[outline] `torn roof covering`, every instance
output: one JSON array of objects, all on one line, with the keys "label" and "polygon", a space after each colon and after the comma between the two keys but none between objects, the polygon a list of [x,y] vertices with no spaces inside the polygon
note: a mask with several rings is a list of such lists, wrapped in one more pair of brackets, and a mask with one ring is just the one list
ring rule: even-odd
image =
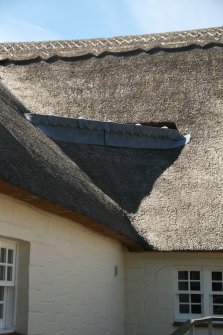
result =
[{"label": "torn roof covering", "polygon": [[190,135],[182,135],[178,130],[165,127],[160,128],[156,127],[144,126],[140,124],[124,124],[108,121],[98,121],[79,118],[77,119],[46,115],[39,115],[27,113],[24,116],[48,136],[54,140],[60,141],[108,146],[125,148],[146,149],[171,149],[180,147],[187,144],[190,140]]}]

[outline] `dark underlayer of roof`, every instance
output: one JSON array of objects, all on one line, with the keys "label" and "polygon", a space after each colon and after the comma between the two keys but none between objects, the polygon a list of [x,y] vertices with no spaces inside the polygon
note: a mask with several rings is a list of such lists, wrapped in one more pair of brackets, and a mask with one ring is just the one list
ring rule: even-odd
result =
[{"label": "dark underlayer of roof", "polygon": [[[0,118],[2,125],[0,134],[1,146],[0,172],[4,179],[50,202],[62,205],[89,217],[108,227],[149,248],[157,250],[222,250],[223,220],[223,176],[221,172],[223,167],[223,120],[223,46],[222,28],[187,32],[112,39],[107,40],[51,42],[19,44],[0,44],[1,61],[0,70],[1,81],[16,98],[10,98],[5,89],[1,88]],[[170,150],[141,150],[72,143],[61,140],[53,141],[23,118],[23,113],[50,114],[75,118],[82,117],[93,120],[162,125],[174,125],[182,133],[190,133],[192,140],[187,146]]]}]

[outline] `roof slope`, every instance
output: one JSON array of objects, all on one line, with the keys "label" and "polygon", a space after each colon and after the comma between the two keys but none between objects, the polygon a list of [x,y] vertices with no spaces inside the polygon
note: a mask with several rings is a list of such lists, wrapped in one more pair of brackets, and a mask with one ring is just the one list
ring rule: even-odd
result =
[{"label": "roof slope", "polygon": [[[28,137],[35,133],[32,144],[28,145],[36,155],[24,156],[26,162],[33,160],[40,165],[42,169],[29,165],[36,179],[36,184],[22,178],[22,170],[17,174],[12,168],[4,178],[32,192],[37,193],[56,203],[60,201],[53,186],[56,181],[57,187],[64,188],[64,193],[71,192],[73,196],[66,195],[63,205],[87,215],[137,240],[137,233],[146,241],[148,247],[158,250],[222,250],[223,219],[223,176],[221,172],[223,165],[223,153],[221,149],[223,145],[223,88],[223,28],[138,37],[124,37],[105,40],[75,41],[17,44],[0,44],[0,73],[2,81],[22,103],[27,112],[41,114],[51,114],[77,118],[81,116],[96,120],[110,120],[122,123],[163,124],[176,125],[181,133],[191,133],[192,140],[186,147],[170,150],[142,150],[118,148],[111,148],[93,145],[69,143],[65,141],[52,141],[28,123],[20,116],[22,131],[17,130],[18,126],[7,123],[3,126],[13,131],[14,138],[18,138],[17,132],[24,136],[26,127],[30,130]],[[7,111],[15,119],[15,111],[6,106],[5,102],[0,111]],[[19,159],[12,150],[7,155],[9,161],[13,162]],[[48,186],[51,178],[50,194],[40,186],[46,181]],[[27,137],[19,139],[27,150]],[[46,172],[40,184],[38,178]],[[89,196],[89,205],[83,206]],[[84,196],[77,201],[79,192]],[[2,171],[6,171],[6,165],[1,167]],[[57,173],[53,173],[55,163]],[[127,226],[132,230],[129,234]],[[37,160],[41,156],[41,163]]]},{"label": "roof slope", "polygon": [[[48,200],[52,203],[61,205],[72,210],[83,214],[90,218],[106,225],[108,228],[124,235],[136,242],[143,242],[132,227],[128,219],[123,212],[111,199],[98,189],[79,167],[72,161],[46,136],[24,119],[22,112],[26,111],[22,104],[12,97],[10,93],[0,84],[0,165],[1,177],[13,184],[34,194]],[[119,221],[118,225],[114,224]]]}]

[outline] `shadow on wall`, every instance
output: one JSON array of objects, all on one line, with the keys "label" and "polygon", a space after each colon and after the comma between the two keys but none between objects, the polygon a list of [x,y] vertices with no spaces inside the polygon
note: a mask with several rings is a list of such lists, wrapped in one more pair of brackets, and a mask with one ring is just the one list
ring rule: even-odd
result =
[{"label": "shadow on wall", "polygon": [[121,207],[129,213],[136,213],[143,198],[149,196],[157,179],[161,176],[164,171],[168,168],[178,159],[183,147],[169,150],[142,150],[119,148],[115,148],[92,145],[69,143],[57,143],[61,148],[80,168],[84,172],[88,175],[92,182],[117,203]]}]

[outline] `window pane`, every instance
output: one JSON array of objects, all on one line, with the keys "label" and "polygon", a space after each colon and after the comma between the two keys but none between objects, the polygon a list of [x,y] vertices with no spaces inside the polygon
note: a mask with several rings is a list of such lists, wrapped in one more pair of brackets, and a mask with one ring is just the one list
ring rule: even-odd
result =
[{"label": "window pane", "polygon": [[178,289],[181,290],[188,290],[188,282],[178,282]]},{"label": "window pane", "polygon": [[212,282],[212,291],[222,291],[222,283],[220,282]]},{"label": "window pane", "polygon": [[213,303],[218,304],[222,304],[223,306],[223,295],[213,295]]},{"label": "window pane", "polygon": [[13,250],[9,249],[8,250],[8,262],[9,264],[13,264]]},{"label": "window pane", "polygon": [[214,305],[213,308],[213,314],[217,315],[216,314],[222,315],[223,313],[223,306],[218,306]]},{"label": "window pane", "polygon": [[212,280],[217,281],[222,281],[222,272],[212,272]]},{"label": "window pane", "polygon": [[0,301],[4,301],[4,287],[1,286],[0,289]]},{"label": "window pane", "polygon": [[189,305],[187,304],[180,304],[179,307],[179,312],[182,313],[189,313]]},{"label": "window pane", "polygon": [[5,248],[1,248],[0,251],[0,261],[1,263],[5,263],[6,261],[6,249]]},{"label": "window pane", "polygon": [[3,304],[0,304],[0,319],[3,319]]},{"label": "window pane", "polygon": [[200,280],[200,271],[190,271],[190,280]]},{"label": "window pane", "polygon": [[189,294],[180,294],[179,297],[179,302],[188,302],[189,304]]},{"label": "window pane", "polygon": [[191,308],[192,315],[193,314],[201,314],[201,305],[193,305],[192,303]]},{"label": "window pane", "polygon": [[201,295],[199,294],[191,294],[191,302],[194,303],[201,303]]},{"label": "window pane", "polygon": [[7,281],[12,281],[12,267],[7,267]]},{"label": "window pane", "polygon": [[200,282],[191,282],[190,285],[190,290],[196,291],[200,291]]},{"label": "window pane", "polygon": [[181,280],[187,280],[188,278],[188,271],[178,271],[178,279]]},{"label": "window pane", "polygon": [[5,266],[0,266],[0,280],[5,280]]}]

